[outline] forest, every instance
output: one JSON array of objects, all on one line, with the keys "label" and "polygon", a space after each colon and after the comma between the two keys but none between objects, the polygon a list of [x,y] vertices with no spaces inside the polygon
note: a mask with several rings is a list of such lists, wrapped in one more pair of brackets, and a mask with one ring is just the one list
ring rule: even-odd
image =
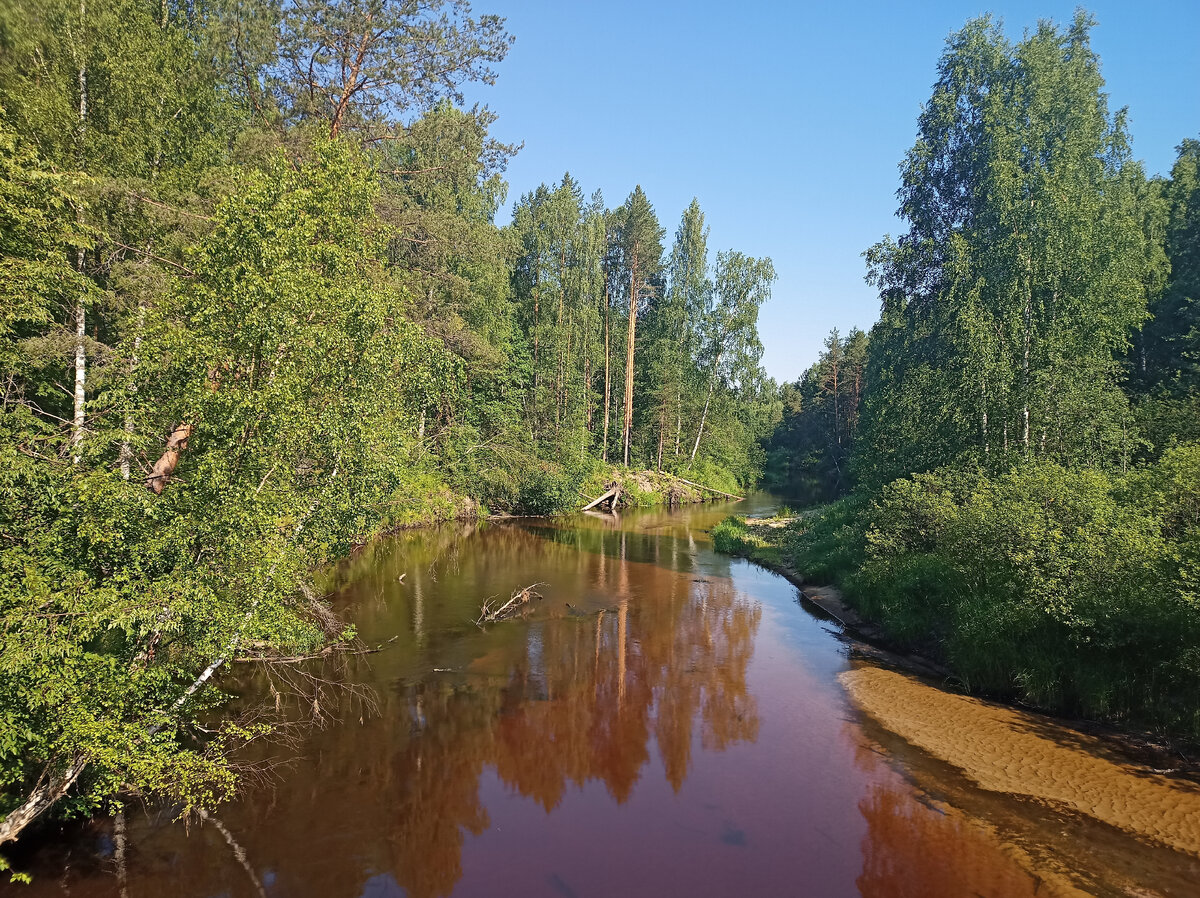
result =
[{"label": "forest", "polygon": [[476,13],[466,0],[198,0],[51,0],[0,6],[0,619],[0,844],[12,840],[50,808],[69,817],[111,811],[131,797],[158,800],[185,813],[227,799],[240,781],[235,752],[272,734],[273,720],[226,715],[218,675],[233,663],[352,645],[355,635],[312,589],[313,572],[377,535],[404,525],[492,513],[549,514],[576,508],[618,469],[676,472],[721,490],[754,485],[782,405],[762,366],[756,317],[776,278],[771,261],[734,250],[710,252],[705,214],[693,201],[670,236],[641,186],[615,206],[565,174],[514,201],[509,225],[495,223],[508,200],[504,167],[518,149],[489,136],[495,113],[465,100],[466,86],[492,83],[514,39],[499,16]]},{"label": "forest", "polygon": [[[917,140],[902,162],[898,214],[908,229],[865,252],[869,280],[879,289],[881,316],[869,332],[830,333],[820,358],[796,383],[782,385],[783,417],[768,442],[767,483],[802,506],[833,502],[793,527],[783,541],[783,557],[811,582],[838,582],[864,617],[883,624],[894,643],[943,660],[963,687],[1040,707],[1194,741],[1200,737],[1200,322],[1200,139],[1184,138],[1169,175],[1149,177],[1132,155],[1125,110],[1110,110],[1086,12],[1064,27],[1045,22],[1013,42],[990,16],[974,20],[949,38],[917,125]],[[725,539],[738,540],[735,521]]]}]

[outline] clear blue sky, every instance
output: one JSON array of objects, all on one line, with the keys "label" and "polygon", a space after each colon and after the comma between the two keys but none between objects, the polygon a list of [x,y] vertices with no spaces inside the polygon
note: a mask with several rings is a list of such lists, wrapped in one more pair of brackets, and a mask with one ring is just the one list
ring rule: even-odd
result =
[{"label": "clear blue sky", "polygon": [[[863,282],[862,250],[902,225],[894,216],[899,161],[913,141],[920,106],[929,96],[945,38],[973,16],[989,11],[1001,18],[1013,38],[1042,18],[1068,23],[1076,4],[1064,2],[908,3],[624,2],[473,0],[474,11],[502,14],[517,42],[499,70],[498,83],[468,92],[500,116],[492,131],[501,140],[525,144],[509,167],[510,202],[545,181],[552,184],[567,170],[589,191],[600,187],[609,206],[618,205],[638,182],[646,191],[671,239],[684,207],[696,195],[711,227],[710,250],[733,248],[773,259],[779,279],[760,320],[767,371],[778,380],[792,380],[814,361],[829,328],[870,327],[878,313],[877,295]],[[1134,153],[1151,173],[1168,173],[1179,141],[1200,134],[1200,0],[1181,2],[1093,3],[1093,46],[1101,56],[1111,107],[1129,106]]]}]

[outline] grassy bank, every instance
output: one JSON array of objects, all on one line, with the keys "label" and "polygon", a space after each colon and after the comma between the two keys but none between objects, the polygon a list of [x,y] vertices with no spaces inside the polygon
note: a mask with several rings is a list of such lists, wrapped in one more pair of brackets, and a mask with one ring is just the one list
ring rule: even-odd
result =
[{"label": "grassy bank", "polygon": [[1052,464],[1031,465],[996,477],[947,469],[892,482],[870,500],[851,498],[787,521],[725,520],[712,532],[717,549],[792,571],[806,582],[838,585],[856,614],[878,626],[892,645],[944,664],[967,690],[1013,700],[1050,711],[1195,741],[1200,733],[1200,448],[1183,447],[1167,452],[1159,463],[1124,475],[1069,470]]}]

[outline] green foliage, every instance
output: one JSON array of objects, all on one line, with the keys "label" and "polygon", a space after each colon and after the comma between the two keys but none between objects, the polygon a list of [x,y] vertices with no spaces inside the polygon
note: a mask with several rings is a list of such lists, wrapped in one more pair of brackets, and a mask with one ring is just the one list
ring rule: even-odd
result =
[{"label": "green foliage", "polygon": [[[287,651],[310,651],[325,639],[307,599],[296,588],[310,569],[387,524],[393,497],[409,493],[401,440],[379,441],[378,434],[412,430],[414,398],[429,390],[439,349],[391,311],[397,299],[372,272],[373,233],[371,211],[373,180],[354,151],[326,143],[301,167],[281,158],[269,171],[244,175],[238,192],[219,208],[214,229],[189,258],[193,275],[149,313],[137,347],[143,358],[137,393],[114,392],[100,402],[140,401],[128,409],[132,437],[169,430],[182,420],[196,428],[180,468],[159,497],[93,459],[106,453],[103,431],[86,442],[85,465],[58,459],[68,435],[39,420],[37,407],[10,393],[3,415],[3,478],[0,482],[0,619],[7,638],[0,664],[0,787],[7,812],[41,775],[79,756],[89,760],[87,779],[71,807],[90,812],[118,788],[143,792],[191,807],[223,800],[237,784],[227,759],[232,747],[264,733],[228,722],[202,737],[190,722],[221,699],[217,693],[201,693],[181,707],[184,689],[203,668],[251,640]],[[380,392],[381,379],[405,386]]]},{"label": "green foliage", "polygon": [[808,581],[820,584],[846,584],[862,560],[865,537],[861,517],[863,502],[861,495],[852,495],[803,514],[795,523],[780,534],[784,556],[790,566]]},{"label": "green foliage", "polygon": [[1160,463],[1124,478],[1093,471],[1073,472],[1052,463],[1033,464],[989,479],[977,473],[944,470],[891,483],[866,513],[866,547],[862,566],[853,582],[853,595],[863,613],[882,622],[894,638],[913,646],[936,646],[969,688],[1016,697],[1038,706],[1152,727],[1194,738],[1200,734],[1200,697],[1194,687],[1198,660],[1193,647],[1200,632],[1200,607],[1195,603],[1197,495],[1192,477],[1200,470],[1200,447],[1190,445],[1169,451]]},{"label": "green foliage", "polygon": [[1160,387],[1177,396],[1195,393],[1200,375],[1200,330],[1197,326],[1197,303],[1200,299],[1200,139],[1187,139],[1182,142],[1169,180],[1153,182],[1157,193],[1152,198],[1154,219],[1150,226],[1162,245],[1170,274],[1154,292],[1153,317],[1131,360],[1135,382],[1147,388]]},{"label": "green foliage", "polygon": [[[510,229],[494,224],[507,190],[501,174],[514,149],[489,136],[493,113],[462,107],[462,84],[491,81],[512,40],[498,16],[473,14],[467,2],[201,3],[54,0],[36,7],[0,9],[0,628],[0,816],[28,803],[40,784],[65,782],[61,813],[91,813],[123,794],[165,801],[184,811],[225,800],[238,785],[230,755],[271,728],[227,719],[217,675],[242,652],[297,654],[352,637],[305,586],[315,570],[386,529],[491,510],[552,515],[579,507],[579,492],[619,476],[602,462],[619,443],[621,373],[629,362],[633,458],[647,461],[675,422],[668,467],[684,467],[683,426],[699,414],[707,255],[698,205],[688,211],[687,263],[677,257],[678,287],[665,288],[660,227],[640,187],[614,212],[567,176],[519,201]],[[730,491],[754,478],[761,459],[754,440],[772,424],[773,393],[759,369],[754,315],[741,314],[738,373],[719,376],[697,477]],[[654,477],[631,500],[657,503],[683,494]],[[641,320],[642,333],[627,350],[623,335]]]},{"label": "green foliage", "polygon": [[933,96],[920,117],[918,140],[904,162],[900,212],[910,228],[898,241],[885,240],[867,252],[872,279],[882,291],[883,315],[873,330],[855,469],[870,486],[958,460],[973,460],[1000,472],[1020,458],[1049,458],[1067,463],[1119,467],[1134,450],[1127,404],[1118,384],[1130,333],[1144,320],[1155,252],[1144,226],[1145,178],[1130,158],[1123,112],[1109,113],[1098,61],[1089,44],[1090,19],[1081,11],[1066,29],[1043,23],[1018,44],[1010,44],[990,18],[974,20],[947,42]]},{"label": "green foliage", "polygon": [[577,509],[580,505],[578,488],[580,481],[580,471],[542,461],[534,470],[523,477],[520,495],[515,505],[515,511],[522,514],[539,515],[559,514]]},{"label": "green foliage", "polygon": [[753,550],[762,546],[762,541],[753,539],[748,528],[744,517],[738,516],[730,516],[717,524],[710,533],[714,546],[717,551],[725,554],[749,556]]},{"label": "green foliage", "polygon": [[334,135],[346,127],[384,126],[414,108],[429,108],[446,98],[462,104],[461,84],[473,81],[494,83],[496,75],[492,65],[503,60],[514,39],[504,29],[504,19],[494,15],[472,16],[470,4],[462,0],[433,0],[420,4],[391,0],[298,0],[285,6],[278,46],[279,64],[271,79],[290,117],[325,119]]},{"label": "green foliage", "polygon": [[88,290],[90,285],[68,264],[68,253],[88,245],[86,232],[77,225],[75,211],[80,202],[78,181],[52,170],[28,145],[0,121],[0,365],[11,380],[25,364],[26,350],[24,340],[47,328],[56,320],[58,307],[69,302],[76,293]]},{"label": "green foliage", "polygon": [[793,384],[784,384],[781,389],[782,418],[766,443],[767,459],[764,479],[771,489],[806,504],[829,502],[848,491],[852,484],[850,458],[854,450],[861,399],[865,386],[868,340],[864,332],[854,328],[843,340],[835,328],[827,338],[822,356]]},{"label": "green foliage", "polygon": [[840,341],[835,330],[817,364],[782,393],[784,416],[768,446],[768,483],[811,502],[855,488],[847,498],[773,531],[722,524],[719,544],[755,556],[777,548],[784,563],[812,581],[839,583],[864,617],[879,622],[894,641],[945,660],[967,687],[1070,713],[1081,713],[1196,739],[1200,734],[1197,502],[1198,463],[1196,286],[1198,141],[1184,140],[1170,178],[1148,180],[1130,157],[1124,111],[1110,112],[1085,12],[1062,29],[1046,21],[1013,44],[990,17],[973,20],[947,41],[933,94],[918,120],[918,139],[903,163],[899,210],[908,231],[867,251],[870,278],[880,289],[882,312],[868,339]]}]

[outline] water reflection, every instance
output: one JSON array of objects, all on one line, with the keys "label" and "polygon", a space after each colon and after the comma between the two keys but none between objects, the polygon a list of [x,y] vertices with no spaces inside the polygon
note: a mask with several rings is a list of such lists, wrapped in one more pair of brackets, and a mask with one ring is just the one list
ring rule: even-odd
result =
[{"label": "water reflection", "polygon": [[[695,541],[684,526],[674,540],[600,523],[567,531],[543,525],[459,526],[411,532],[367,549],[338,572],[345,586],[338,600],[368,643],[398,637],[384,652],[351,661],[338,675],[373,688],[379,714],[360,718],[359,706],[343,706],[341,722],[307,735],[300,759],[273,788],[258,790],[191,834],[159,815],[131,820],[129,895],[448,895],[462,876],[464,844],[493,826],[481,781],[488,776],[549,813],[590,784],[602,785],[605,802],[624,804],[651,767],[677,792],[686,780],[696,750],[717,752],[757,738],[760,713],[746,681],[762,610],[724,575],[696,570]],[[470,622],[483,598],[538,580],[544,598],[526,619],[480,629]],[[111,892],[117,883],[92,867],[92,876],[67,875],[73,890]],[[249,694],[268,688],[251,676],[245,684]],[[42,875],[28,894],[38,894],[51,884]],[[326,688],[321,700],[333,711],[334,691]],[[246,857],[263,876],[247,875]]]},{"label": "water reflection", "polygon": [[[952,806],[922,795],[922,800],[914,801],[912,790],[903,783],[876,776],[884,761],[877,747],[863,740],[857,726],[848,735],[856,739],[856,764],[873,779],[857,806],[868,827],[862,841],[863,867],[856,884],[863,898],[960,898],[971,895],[1016,897],[1064,894],[1054,883],[1044,883],[1020,865],[997,863],[997,833],[977,818],[968,818]],[[1007,845],[1007,852],[1015,858],[1022,853],[1015,845]]]},{"label": "water reflection", "polygon": [[[662,569],[639,571],[603,564],[589,565],[592,588],[611,597],[616,606],[584,616],[546,617],[524,627],[521,639],[506,641],[468,666],[466,677],[449,676],[400,687],[385,711],[389,740],[396,749],[367,772],[358,751],[350,748],[372,803],[388,809],[388,819],[377,826],[388,833],[390,868],[398,883],[415,897],[448,894],[460,876],[464,833],[479,835],[489,827],[488,812],[479,799],[479,777],[489,767],[506,787],[537,802],[548,813],[558,807],[568,789],[599,780],[616,803],[626,802],[646,767],[653,740],[670,783],[678,790],[687,774],[695,727],[703,747],[719,750],[734,742],[754,739],[758,730],[757,708],[746,687],[746,672],[760,615],[759,609],[737,594],[729,581],[710,579],[699,582]],[[639,588],[657,597],[656,602],[630,603],[636,574]]]},{"label": "water reflection", "polygon": [[[330,575],[339,605],[369,644],[391,641],[383,652],[310,668],[309,672],[372,691],[378,707],[372,716],[344,691],[308,681],[328,714],[325,729],[305,729],[300,746],[275,748],[277,758],[300,758],[203,825],[179,826],[169,809],[129,809],[123,854],[108,820],[77,826],[8,855],[36,877],[31,887],[0,886],[0,892],[30,896],[260,896],[623,895],[969,896],[1045,897],[1079,886],[1089,894],[1194,895],[1198,860],[1144,845],[1120,832],[978,787],[882,727],[850,702],[837,677],[854,664],[830,628],[796,608],[794,587],[763,570],[713,554],[703,533],[727,512],[712,507],[493,526],[460,525],[405,533],[367,548]],[[472,624],[482,600],[535,582],[544,596],[526,618],[481,629]],[[268,694],[261,674],[246,673],[240,685],[248,700]]]}]

